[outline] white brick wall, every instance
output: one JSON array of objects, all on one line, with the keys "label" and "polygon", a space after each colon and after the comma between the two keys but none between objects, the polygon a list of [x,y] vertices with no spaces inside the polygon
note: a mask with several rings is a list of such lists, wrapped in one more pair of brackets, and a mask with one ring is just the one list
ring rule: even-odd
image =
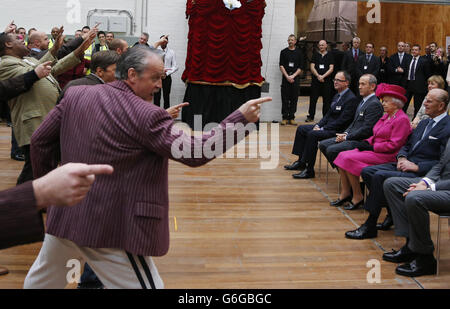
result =
[{"label": "white brick wall", "polygon": [[[69,10],[67,4],[77,0],[23,0],[19,2],[15,0],[1,0],[0,19],[5,26],[12,18],[17,25],[27,28],[34,27],[49,33],[53,26],[64,25],[67,34],[72,34],[86,23],[86,17],[89,10],[96,9],[119,9],[131,11],[135,17],[136,27],[136,37],[140,34],[142,27],[141,0],[79,0],[81,12],[81,22],[70,24],[66,21]],[[270,94],[264,93],[263,96],[273,96],[273,102],[269,103],[263,107],[261,121],[281,120],[281,97],[280,93],[281,77],[278,64],[280,50],[287,46],[286,42],[288,35],[294,32],[295,14],[295,0],[266,0],[267,4],[265,16],[263,20],[263,49],[261,54],[263,63],[262,74],[270,84]],[[150,32],[150,42],[158,40],[160,35],[169,34],[170,41],[169,45],[176,53],[179,70],[173,77],[173,82],[171,99],[174,104],[183,101],[185,86],[181,79],[181,75],[185,67],[188,27],[185,17],[185,0],[149,0],[148,9],[148,27],[143,27],[145,31]]]}]

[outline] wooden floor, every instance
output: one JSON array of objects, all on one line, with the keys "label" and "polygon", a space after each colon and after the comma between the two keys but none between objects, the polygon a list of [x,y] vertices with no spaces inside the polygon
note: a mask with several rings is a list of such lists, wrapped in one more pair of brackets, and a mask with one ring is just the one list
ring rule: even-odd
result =
[{"label": "wooden floor", "polygon": [[[290,154],[295,130],[294,126],[280,127],[279,165],[275,170],[260,170],[260,162],[268,159],[218,159],[203,167],[193,169],[174,162],[170,162],[169,173],[171,249],[166,256],[154,259],[167,288],[286,288],[290,289],[313,288],[404,288],[412,289],[429,288],[450,288],[450,244],[447,221],[442,220],[440,277],[429,276],[412,279],[395,274],[395,264],[382,261],[381,256],[385,250],[397,249],[405,243],[403,239],[394,237],[394,231],[380,232],[378,238],[371,240],[349,240],[344,237],[345,231],[353,229],[365,221],[367,214],[363,210],[349,211],[329,206],[329,202],[337,196],[337,173],[330,170],[328,185],[325,176],[326,161],[322,159],[320,178],[316,167],[316,178],[312,180],[296,180],[291,177],[292,172],[283,170],[283,165],[293,160],[294,156]],[[0,288],[21,288],[25,277],[42,244],[33,244],[0,251],[0,265],[10,268],[10,274],[0,277]],[[21,167],[20,163],[9,159],[9,129],[2,123],[0,127],[0,190],[13,186]],[[381,267],[381,283],[368,283],[366,278],[370,269],[366,265],[370,259],[379,260]],[[431,215],[432,238],[436,238],[437,216]],[[301,100],[297,120],[303,120],[306,101]],[[380,220],[384,218],[384,210]]]}]

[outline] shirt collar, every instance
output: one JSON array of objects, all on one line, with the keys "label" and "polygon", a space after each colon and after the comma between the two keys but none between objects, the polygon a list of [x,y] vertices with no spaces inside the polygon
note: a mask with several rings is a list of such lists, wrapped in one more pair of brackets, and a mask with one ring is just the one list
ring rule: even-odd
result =
[{"label": "shirt collar", "polygon": [[340,98],[345,95],[345,93],[350,89],[348,88],[347,88],[340,93],[338,93],[339,97]]},{"label": "shirt collar", "polygon": [[447,112],[445,112],[440,115],[432,119],[436,124],[444,118],[445,118],[445,117],[447,114]]},{"label": "shirt collar", "polygon": [[373,96],[375,96],[375,93],[373,93],[363,98],[363,101],[364,103],[368,101],[367,100]]},{"label": "shirt collar", "polygon": [[93,73],[89,74],[95,77],[101,81],[103,85],[104,84],[105,84],[104,80],[95,74]]},{"label": "shirt collar", "polygon": [[35,48],[30,49],[37,52],[41,52],[41,49]]}]

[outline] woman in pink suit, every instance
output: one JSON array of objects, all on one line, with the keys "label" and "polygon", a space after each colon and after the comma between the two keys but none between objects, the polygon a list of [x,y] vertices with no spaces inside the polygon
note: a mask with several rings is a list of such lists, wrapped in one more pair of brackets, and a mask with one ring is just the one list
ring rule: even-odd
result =
[{"label": "woman in pink suit", "polygon": [[364,202],[359,180],[362,169],[368,166],[382,164],[390,162],[396,162],[396,156],[401,147],[405,144],[411,132],[411,127],[408,116],[404,113],[402,109],[406,101],[405,90],[400,86],[385,84],[380,84],[377,89],[376,93],[377,97],[381,98],[385,114],[380,119],[375,125],[373,129],[373,136],[366,140],[361,142],[357,149],[341,152],[335,160],[334,163],[339,169],[342,186],[341,196],[352,196],[351,202],[345,209],[353,210],[361,206]]}]

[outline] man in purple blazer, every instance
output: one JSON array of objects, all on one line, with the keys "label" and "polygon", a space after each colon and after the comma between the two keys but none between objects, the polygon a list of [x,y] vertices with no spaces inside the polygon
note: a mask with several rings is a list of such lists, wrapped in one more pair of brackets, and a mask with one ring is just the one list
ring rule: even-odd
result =
[{"label": "man in purple blazer", "polygon": [[135,48],[125,53],[118,62],[116,73],[117,81],[105,85],[70,87],[59,105],[55,107],[32,137],[31,148],[33,166],[36,178],[57,166],[61,150],[61,162],[103,163],[113,165],[115,172],[111,175],[98,177],[84,200],[77,207],[63,209],[52,207],[48,210],[47,231],[41,251],[29,272],[24,284],[25,288],[65,288],[68,261],[80,260],[88,262],[106,288],[163,288],[163,283],[150,256],[164,256],[169,248],[168,196],[168,158],[190,166],[202,166],[214,158],[204,154],[198,156],[199,148],[208,142],[225,152],[232,145],[226,145],[227,137],[231,135],[236,143],[246,135],[239,132],[237,123],[245,125],[258,120],[260,113],[260,104],[272,99],[266,98],[252,100],[244,104],[208,134],[198,138],[185,135],[181,130],[174,128],[172,117],[164,110],[150,103],[154,95],[162,86],[161,78],[164,74],[164,63],[159,55],[147,49]]}]

